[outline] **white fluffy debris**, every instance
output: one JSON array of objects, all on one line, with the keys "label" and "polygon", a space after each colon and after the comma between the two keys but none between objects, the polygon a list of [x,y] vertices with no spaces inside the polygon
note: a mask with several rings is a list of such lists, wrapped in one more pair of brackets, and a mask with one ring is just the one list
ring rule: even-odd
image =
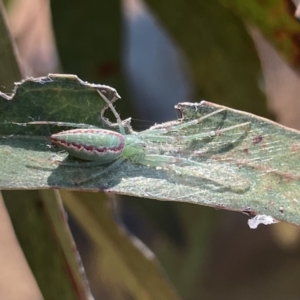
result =
[{"label": "white fluffy debris", "polygon": [[263,215],[257,215],[251,219],[248,220],[248,225],[250,228],[251,229],[256,229],[260,224],[269,225],[274,224],[279,222],[271,216]]}]

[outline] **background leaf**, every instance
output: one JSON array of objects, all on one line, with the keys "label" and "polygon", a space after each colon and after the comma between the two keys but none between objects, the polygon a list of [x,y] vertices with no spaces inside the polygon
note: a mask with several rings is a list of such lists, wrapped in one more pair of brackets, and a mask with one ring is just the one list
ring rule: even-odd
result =
[{"label": "background leaf", "polygon": [[[112,218],[111,213],[113,202],[105,200],[101,195],[94,193],[87,198],[85,193],[75,193],[62,190],[61,195],[65,205],[80,222],[89,236],[96,242],[97,248],[101,253],[102,261],[102,266],[106,271],[106,280],[108,280],[108,284],[112,284],[112,289],[111,294],[114,294],[114,286],[119,285],[124,289],[128,289],[131,295],[136,299],[178,299],[178,297],[164,277],[157,262],[154,255],[138,240],[133,236],[129,236],[125,229]],[[109,282],[111,277],[115,278],[113,284]]]},{"label": "background leaf", "polygon": [[191,69],[196,91],[196,98],[207,99],[220,104],[265,116],[270,116],[270,113],[266,110],[265,101],[265,96],[259,88],[257,81],[261,73],[259,60],[255,50],[254,45],[247,32],[241,20],[236,18],[217,1],[204,2],[202,1],[168,0],[161,2],[148,0],[145,1],[174,40],[179,44],[185,55]]},{"label": "background leaf", "polygon": [[300,27],[299,23],[295,17],[296,9],[296,2],[292,2],[279,0],[275,1],[266,1],[262,2],[258,1],[250,1],[246,3],[243,1],[234,1],[220,0],[219,2],[242,18],[241,19],[257,27],[272,44],[291,65],[298,68],[299,62],[299,45],[295,38],[298,34],[299,36]]}]

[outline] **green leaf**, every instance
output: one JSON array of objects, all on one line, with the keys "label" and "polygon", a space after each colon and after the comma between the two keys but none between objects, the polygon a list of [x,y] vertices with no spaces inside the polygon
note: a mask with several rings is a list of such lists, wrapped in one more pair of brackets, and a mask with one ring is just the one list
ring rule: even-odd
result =
[{"label": "green leaf", "polygon": [[[100,170],[105,170],[107,166],[101,167],[82,168],[83,163],[77,161],[75,167],[54,164],[58,160],[63,160],[68,156],[52,148],[47,138],[42,136],[38,137],[27,135],[3,135],[1,139],[0,158],[0,185],[2,189],[39,188],[66,188],[75,190],[106,191],[156,199],[189,202],[232,210],[244,211],[270,215],[277,219],[300,224],[300,219],[298,206],[299,192],[300,146],[299,133],[270,121],[242,112],[227,108],[223,111],[215,114],[200,123],[169,134],[178,138],[178,142],[172,144],[170,149],[164,149],[160,143],[153,143],[152,147],[161,152],[162,158],[166,155],[178,155],[182,158],[196,161],[199,165],[193,165],[174,170],[170,162],[170,167],[158,169],[127,161],[96,179],[79,186],[75,185],[78,179],[86,179]],[[182,103],[177,105],[177,109],[183,114],[183,120],[172,124],[177,124],[207,115],[223,107],[207,102],[198,103]],[[205,133],[210,132],[211,136],[201,139],[193,140],[184,147],[180,143],[180,138],[193,134]],[[218,131],[235,125],[235,128],[213,136]],[[53,89],[48,89],[47,93],[49,100]],[[73,98],[68,100],[68,104],[72,106]],[[171,126],[169,124],[162,124],[157,127]],[[92,110],[93,115],[98,115],[98,111]],[[238,126],[245,123],[249,125]]]},{"label": "green leaf", "polygon": [[[49,129],[39,132],[39,126],[27,126],[22,128],[21,126],[12,126],[11,122],[22,123],[42,120],[71,122],[75,120],[79,123],[84,123],[97,125],[101,125],[99,114],[105,103],[96,90],[100,88],[105,91],[108,98],[119,97],[115,90],[107,86],[91,84],[81,81],[76,75],[66,75],[50,74],[46,77],[34,78],[28,78],[17,84],[13,94],[10,96],[0,92],[0,117],[3,123],[0,129],[0,134],[14,133],[15,134],[33,133],[42,134],[49,133]],[[12,127],[16,128],[14,132]]]}]

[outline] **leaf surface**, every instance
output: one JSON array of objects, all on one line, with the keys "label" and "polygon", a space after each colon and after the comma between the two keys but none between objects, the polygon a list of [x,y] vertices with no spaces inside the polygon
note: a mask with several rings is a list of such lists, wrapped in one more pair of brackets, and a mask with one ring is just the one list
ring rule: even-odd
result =
[{"label": "leaf surface", "polygon": [[[300,150],[299,133],[262,118],[246,113],[227,108],[211,116],[198,124],[168,133],[179,141],[167,145],[156,141],[146,145],[149,154],[156,150],[164,161],[167,155],[176,158],[189,159],[198,163],[173,169],[173,163],[156,168],[130,161],[126,161],[102,176],[78,186],[75,181],[87,178],[100,170],[105,170],[106,166],[83,168],[82,162],[74,161],[75,166],[56,165],[57,161],[69,160],[66,154],[52,147],[47,136],[39,136],[31,135],[27,132],[15,136],[13,133],[2,135],[0,152],[1,158],[0,167],[1,171],[0,184],[3,189],[65,188],[75,190],[97,191],[102,190],[111,192],[155,199],[188,202],[232,210],[236,210],[271,215],[277,219],[299,224],[300,220],[298,200],[300,193],[299,188]],[[207,102],[199,103],[179,103],[177,107],[184,119],[173,122],[159,125],[155,128],[166,128],[205,116],[223,107]],[[186,136],[207,133],[205,138],[193,139],[183,146],[180,140]],[[68,100],[69,109],[73,110],[75,106],[71,104],[74,98]],[[50,100],[52,89],[46,91]],[[97,116],[98,112],[92,109],[91,114]],[[81,123],[84,119],[72,120]],[[232,129],[224,132],[222,130],[229,127]],[[247,122],[248,126],[239,126]]]}]

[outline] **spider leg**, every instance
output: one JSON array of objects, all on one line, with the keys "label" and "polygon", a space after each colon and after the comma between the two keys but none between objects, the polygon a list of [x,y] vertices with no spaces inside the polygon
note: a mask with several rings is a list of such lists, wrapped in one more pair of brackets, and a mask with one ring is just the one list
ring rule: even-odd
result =
[{"label": "spider leg", "polygon": [[246,122],[244,123],[235,125],[220,129],[207,132],[201,133],[185,136],[174,136],[154,135],[144,135],[141,137],[149,141],[158,142],[176,142],[183,141],[183,142],[187,141],[191,141],[197,139],[209,138],[220,135],[228,131],[234,130],[234,129],[242,127],[247,127],[252,124],[250,123],[252,122]]},{"label": "spider leg", "polygon": [[[244,192],[249,189],[250,185],[249,181],[244,178],[229,172],[224,171],[217,168],[205,167],[204,164],[188,159],[164,155],[144,155],[140,160],[135,162],[145,165],[156,167],[161,167],[161,168],[173,171],[178,174],[183,175],[189,176],[196,177],[208,180],[212,182],[217,185],[227,188],[236,192]],[[196,169],[186,168],[182,168],[186,166],[200,167]]]},{"label": "spider leg", "polygon": [[[131,118],[129,118],[125,120],[122,121],[119,114],[117,112],[112,104],[117,100],[120,98],[116,96],[110,101],[108,100],[103,93],[99,90],[97,90],[97,91],[102,98],[106,103],[106,104],[103,108],[100,113],[101,120],[107,125],[111,127],[119,127],[120,133],[123,135],[125,135],[124,125],[129,131],[129,132],[133,134],[134,132],[130,124],[131,120]],[[114,115],[117,121],[117,124],[114,124],[109,121],[108,118],[104,117],[104,114],[105,112],[109,107],[110,109]]]},{"label": "spider leg", "polygon": [[[97,91],[99,94],[103,99],[106,103],[106,104],[102,109],[100,113],[100,117],[108,126],[115,125],[109,121],[105,116],[104,118],[104,114],[107,109],[111,107],[114,102],[120,98],[116,96],[115,96],[109,101],[104,95],[101,91],[97,90]],[[117,113],[118,117],[116,118],[119,118],[119,116]],[[114,111],[113,113],[115,114]]]},{"label": "spider leg", "polygon": [[99,128],[97,127],[92,125],[81,123],[62,122],[50,121],[31,121],[33,122],[21,123],[17,123],[17,124],[25,126],[28,125],[50,125],[66,127],[84,128]]},{"label": "spider leg", "polygon": [[221,109],[220,109],[201,117],[197,119],[193,119],[193,120],[176,125],[171,125],[166,127],[160,128],[155,129],[155,128],[139,132],[140,135],[160,135],[165,134],[169,132],[175,132],[184,128],[196,125],[206,119],[211,117],[216,114],[218,114],[226,110],[225,108]]}]

